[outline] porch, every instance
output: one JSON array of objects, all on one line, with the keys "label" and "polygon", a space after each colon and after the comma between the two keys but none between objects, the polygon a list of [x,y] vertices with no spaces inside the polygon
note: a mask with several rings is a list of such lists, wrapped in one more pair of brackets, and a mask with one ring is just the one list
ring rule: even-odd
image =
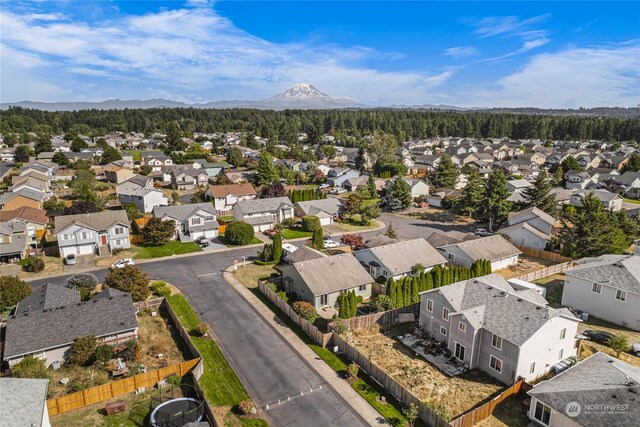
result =
[{"label": "porch", "polygon": [[448,376],[453,377],[461,374],[469,370],[469,367],[455,358],[448,349],[442,350],[443,347],[436,342],[428,339],[423,339],[411,334],[405,334],[397,337],[400,342],[414,351],[416,355],[420,356],[435,366]]}]

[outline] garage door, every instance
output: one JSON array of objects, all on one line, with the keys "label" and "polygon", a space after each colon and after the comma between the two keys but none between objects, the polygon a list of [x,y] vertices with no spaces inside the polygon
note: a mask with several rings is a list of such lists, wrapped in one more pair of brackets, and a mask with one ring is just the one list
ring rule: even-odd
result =
[{"label": "garage door", "polygon": [[81,245],[77,247],[78,249],[77,255],[87,255],[94,254],[93,245],[91,244],[89,245]]},{"label": "garage door", "polygon": [[206,231],[205,232],[205,236],[208,238],[213,238],[217,237],[217,230],[208,230]]},{"label": "garage door", "polygon": [[60,248],[60,256],[64,258],[68,255],[71,254],[72,254],[76,255],[77,253],[76,247],[75,246],[72,246],[68,247],[64,247]]},{"label": "garage door", "polygon": [[331,225],[332,223],[332,219],[331,217],[328,217],[324,218],[320,218],[320,224],[323,225]]},{"label": "garage door", "polygon": [[254,230],[255,228],[257,232],[260,232],[265,231],[271,228],[269,224],[264,224],[266,225],[259,225],[254,227]]}]

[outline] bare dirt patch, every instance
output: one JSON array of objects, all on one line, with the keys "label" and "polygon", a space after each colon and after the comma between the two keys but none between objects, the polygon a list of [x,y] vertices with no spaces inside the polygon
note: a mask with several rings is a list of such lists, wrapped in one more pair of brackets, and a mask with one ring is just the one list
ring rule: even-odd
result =
[{"label": "bare dirt patch", "polygon": [[454,377],[449,377],[433,365],[419,357],[415,356],[412,350],[393,338],[414,329],[415,323],[385,328],[381,332],[377,329],[362,329],[352,333],[352,343],[357,349],[419,398],[437,408],[438,412],[452,419],[487,401],[492,396],[502,391],[505,387],[484,373],[476,370]]},{"label": "bare dirt patch", "polygon": [[475,223],[475,221],[471,218],[456,214],[448,210],[430,207],[425,208],[410,208],[401,214],[403,216],[437,222],[461,224],[465,225]]},{"label": "bare dirt patch", "polygon": [[117,255],[101,257],[96,257],[95,264],[99,267],[107,267],[119,260],[125,258],[133,258],[134,254],[133,250],[129,249],[118,253]]},{"label": "bare dirt patch", "polygon": [[507,279],[518,277],[539,270],[546,268],[555,264],[554,262],[538,258],[528,257],[530,256],[520,255],[518,260],[518,264],[501,270],[493,272]]}]

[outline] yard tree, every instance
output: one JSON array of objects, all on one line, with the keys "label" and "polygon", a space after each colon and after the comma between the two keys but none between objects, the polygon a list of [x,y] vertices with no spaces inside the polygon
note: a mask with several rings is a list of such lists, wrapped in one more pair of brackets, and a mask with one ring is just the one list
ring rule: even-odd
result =
[{"label": "yard tree", "polygon": [[381,214],[380,208],[375,205],[370,205],[363,207],[360,211],[360,216],[362,225],[368,226],[372,219],[378,218]]},{"label": "yard tree", "polygon": [[359,214],[362,208],[362,199],[357,195],[352,193],[348,196],[344,202],[344,206],[345,212],[351,216]]},{"label": "yard tree", "polygon": [[406,209],[410,207],[412,199],[411,198],[410,187],[401,177],[393,180],[392,184],[388,187],[384,189],[384,194],[382,197],[382,204],[385,208],[387,210],[392,212]]},{"label": "yard tree", "polygon": [[31,286],[26,282],[20,279],[16,276],[2,275],[4,276],[0,276],[0,309],[12,307],[16,305],[17,303],[31,294],[32,290]]},{"label": "yard tree", "polygon": [[387,292],[393,309],[394,308],[399,308],[396,306],[397,290],[397,286],[396,282],[394,278],[390,278],[387,283]]},{"label": "yard tree", "polygon": [[625,335],[620,334],[618,335],[614,335],[607,340],[607,345],[611,348],[616,352],[616,357],[620,359],[620,354],[624,352],[628,352],[630,350],[630,346],[628,341]]},{"label": "yard tree", "polygon": [[420,280],[418,276],[414,275],[411,284],[411,303],[414,304],[420,302],[419,291],[420,284]]},{"label": "yard tree", "polygon": [[364,241],[361,235],[355,234],[344,234],[341,239],[342,243],[350,246],[352,250],[359,250],[364,248],[365,246]]},{"label": "yard tree", "polygon": [[372,304],[376,312],[381,312],[390,310],[394,307],[393,306],[390,296],[381,294],[383,295],[379,295],[373,300]]},{"label": "yard tree", "polygon": [[463,190],[461,196],[454,203],[454,209],[461,214],[473,218],[477,220],[482,210],[482,206],[484,199],[485,191],[483,183],[477,169],[471,169],[467,176],[467,184]]},{"label": "yard tree", "polygon": [[166,244],[175,234],[175,223],[172,221],[166,221],[152,216],[142,230],[142,233],[144,244],[148,246],[160,246]]},{"label": "yard tree", "polygon": [[415,404],[411,403],[408,407],[404,408],[402,411],[403,416],[405,417],[410,427],[413,427],[416,420],[419,414],[418,408],[417,408]]},{"label": "yard tree", "polygon": [[563,171],[567,172],[571,170],[580,171],[584,170],[583,169],[583,168],[578,162],[575,157],[571,156],[569,156],[563,160],[560,164],[560,167],[562,167]]},{"label": "yard tree", "polygon": [[397,140],[393,134],[383,132],[378,130],[373,133],[368,148],[369,156],[372,162],[374,163],[379,160],[382,162],[394,162],[396,159],[396,151],[398,147]]},{"label": "yard tree", "polygon": [[124,203],[124,208],[127,214],[128,219],[131,221],[143,217],[143,215],[140,211],[138,207],[135,203]]},{"label": "yard tree", "polygon": [[34,147],[35,154],[38,154],[44,152],[52,152],[51,135],[48,133],[42,132],[38,133]]},{"label": "yard tree", "polygon": [[66,286],[70,288],[78,290],[80,294],[83,301],[85,301],[89,299],[92,291],[95,289],[98,283],[96,276],[90,273],[78,273],[66,279]]},{"label": "yard tree", "polygon": [[101,211],[100,207],[95,203],[91,201],[75,201],[69,206],[65,206],[63,211],[63,215],[68,215],[85,214],[99,212]]},{"label": "yard tree", "polygon": [[359,147],[358,151],[354,160],[355,168],[358,170],[363,171],[365,170],[366,158],[366,153],[364,147]]},{"label": "yard tree", "polygon": [[180,151],[184,151],[186,147],[186,143],[182,139],[183,134],[179,124],[177,121],[170,121],[167,127],[166,133],[166,137],[165,141],[167,145],[167,151],[170,152]]},{"label": "yard tree", "polygon": [[559,235],[562,255],[574,258],[595,257],[607,254],[622,254],[629,244],[622,228],[619,227],[614,215],[606,210],[601,202],[593,193],[589,193],[583,200],[583,206],[579,208],[572,215],[565,212],[564,225]]},{"label": "yard tree", "polygon": [[553,178],[552,178],[554,186],[561,186],[564,180],[564,172],[562,166],[558,166],[555,170],[553,174]]},{"label": "yard tree", "polygon": [[551,215],[555,215],[557,212],[557,206],[555,197],[551,191],[553,188],[545,171],[541,171],[534,182],[532,187],[525,188],[522,193],[522,194],[526,208],[535,207]]},{"label": "yard tree", "polygon": [[71,345],[69,358],[71,363],[80,366],[85,366],[91,364],[94,360],[96,349],[98,345],[98,339],[92,335],[77,337]]},{"label": "yard tree", "polygon": [[89,147],[87,142],[81,138],[76,135],[72,140],[71,143],[71,147],[70,147],[73,152],[79,152],[83,149],[85,149]]},{"label": "yard tree", "polygon": [[95,190],[97,183],[94,173],[89,170],[82,169],[76,172],[76,177],[72,180],[70,185],[73,191],[74,197],[82,201],[89,201],[94,203],[98,201],[98,197]]},{"label": "yard tree", "polygon": [[323,229],[321,228],[317,228],[313,231],[312,240],[312,244],[315,249],[319,250],[323,250],[324,248],[323,233]]},{"label": "yard tree", "polygon": [[255,183],[258,185],[267,185],[279,179],[279,175],[277,170],[273,163],[273,156],[267,151],[262,151],[256,167]]},{"label": "yard tree", "polygon": [[244,163],[244,159],[242,151],[238,148],[237,147],[233,147],[228,151],[227,156],[227,162],[237,168],[238,167],[242,166]]},{"label": "yard tree", "polygon": [[101,157],[101,164],[104,165],[122,159],[122,155],[116,149],[112,147],[108,147],[103,151],[103,155]]},{"label": "yard tree", "polygon": [[50,379],[49,371],[45,364],[45,360],[33,357],[33,355],[27,355],[18,363],[11,367],[11,373],[13,377],[20,378]]},{"label": "yard tree", "polygon": [[105,279],[105,285],[107,286],[124,292],[131,293],[133,301],[136,302],[145,300],[150,294],[149,283],[149,278],[139,267],[128,265],[121,268],[116,268],[109,272]]},{"label": "yard tree", "polygon": [[29,157],[34,154],[28,145],[18,145],[15,150],[14,152],[14,156],[17,162],[20,162],[25,163],[29,161]]},{"label": "yard tree", "polygon": [[495,169],[490,173],[485,185],[485,194],[483,204],[484,216],[489,222],[489,228],[493,229],[494,225],[499,225],[505,220],[511,209],[511,203],[507,200],[510,195],[504,173],[501,169]]},{"label": "yard tree", "polygon": [[459,175],[458,167],[454,164],[450,156],[446,155],[443,155],[439,165],[430,175],[430,180],[434,187],[439,188],[454,188]]},{"label": "yard tree", "polygon": [[52,161],[57,164],[65,167],[69,165],[69,160],[65,154],[61,152],[56,152],[53,157]]},{"label": "yard tree", "polygon": [[277,232],[273,238],[273,260],[276,262],[280,262],[283,253],[282,244],[282,236],[278,233]]},{"label": "yard tree", "polygon": [[637,172],[640,171],[640,154],[636,153],[632,153],[625,167],[627,171]]},{"label": "yard tree", "polygon": [[55,196],[50,199],[44,202],[43,205],[43,209],[47,210],[56,211],[63,211],[66,207],[66,203],[65,205],[64,201],[57,199]]},{"label": "yard tree", "polygon": [[398,239],[398,237],[397,233],[393,227],[393,225],[391,221],[384,235],[392,239]]},{"label": "yard tree", "polygon": [[242,221],[232,221],[227,227],[225,231],[225,239],[227,243],[234,245],[246,245],[250,243],[256,234],[252,225]]},{"label": "yard tree", "polygon": [[377,198],[377,190],[376,185],[375,178],[373,174],[370,174],[368,178],[367,184],[367,188],[369,193],[369,198],[373,199]]},{"label": "yard tree", "polygon": [[262,199],[268,198],[283,197],[287,195],[284,185],[280,182],[276,180],[268,184],[263,186],[257,196]]}]

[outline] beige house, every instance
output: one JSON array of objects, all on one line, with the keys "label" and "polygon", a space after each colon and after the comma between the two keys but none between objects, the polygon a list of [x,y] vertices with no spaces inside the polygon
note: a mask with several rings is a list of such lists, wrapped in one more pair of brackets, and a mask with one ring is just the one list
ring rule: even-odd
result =
[{"label": "beige house", "polygon": [[114,165],[107,165],[103,167],[103,171],[106,181],[113,183],[120,184],[132,178],[137,175],[132,169],[126,168],[120,166]]}]

